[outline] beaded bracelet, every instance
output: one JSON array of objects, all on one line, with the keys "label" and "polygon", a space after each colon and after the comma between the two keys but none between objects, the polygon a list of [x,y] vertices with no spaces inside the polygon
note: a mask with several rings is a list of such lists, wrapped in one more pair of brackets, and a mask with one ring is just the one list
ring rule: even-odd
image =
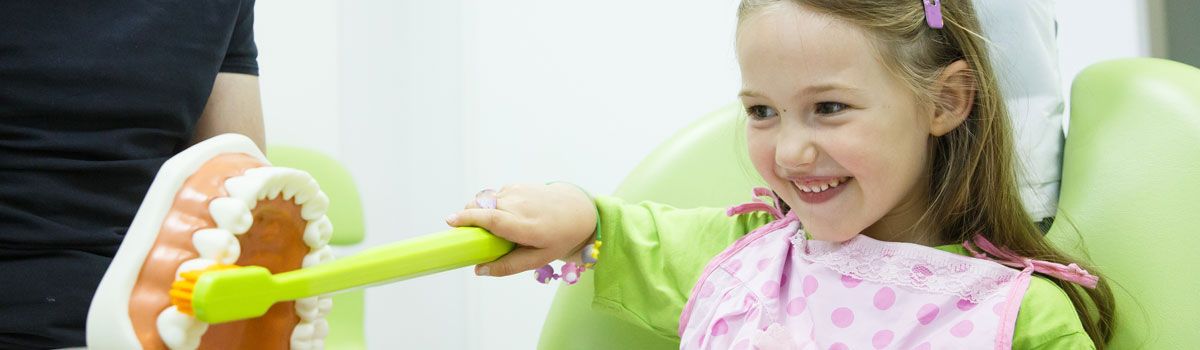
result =
[{"label": "beaded bracelet", "polygon": [[[581,265],[574,262],[567,262],[561,268],[560,273],[556,274],[552,266],[547,264],[535,270],[535,278],[539,283],[546,284],[555,279],[562,279],[566,284],[571,285],[577,283],[583,272],[592,267],[598,262],[600,254],[600,249],[602,245],[600,221],[599,213],[597,208],[595,213],[596,221],[595,233],[596,237],[593,243],[584,246],[580,253]],[[578,186],[567,182],[561,182],[569,184],[578,188],[591,200],[594,206],[594,200],[589,193]],[[553,184],[561,181],[546,183]]]}]

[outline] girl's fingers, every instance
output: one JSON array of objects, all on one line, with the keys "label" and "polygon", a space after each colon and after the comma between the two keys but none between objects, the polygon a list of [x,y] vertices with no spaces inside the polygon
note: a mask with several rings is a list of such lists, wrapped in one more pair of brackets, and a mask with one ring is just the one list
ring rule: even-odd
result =
[{"label": "girl's fingers", "polygon": [[544,247],[545,239],[531,234],[515,215],[506,211],[490,209],[467,209],[449,216],[446,220],[448,225],[455,227],[473,226],[483,228],[497,236],[523,246]]},{"label": "girl's fingers", "polygon": [[553,254],[549,253],[545,249],[541,249],[526,247],[518,247],[509,253],[493,262],[477,265],[475,271],[476,275],[485,276],[494,276],[499,277],[512,275],[522,272],[536,269],[554,260]]}]

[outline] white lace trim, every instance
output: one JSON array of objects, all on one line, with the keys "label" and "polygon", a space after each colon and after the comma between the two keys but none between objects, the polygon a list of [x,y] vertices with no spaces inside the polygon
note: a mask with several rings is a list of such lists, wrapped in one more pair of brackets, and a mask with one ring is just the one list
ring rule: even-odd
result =
[{"label": "white lace trim", "polygon": [[1016,279],[1020,272],[994,262],[959,255],[916,244],[880,241],[861,235],[841,243],[806,239],[805,230],[797,230],[790,240],[801,259],[826,266],[842,274],[870,282],[903,286],[923,291],[956,296],[977,304],[987,299]]}]

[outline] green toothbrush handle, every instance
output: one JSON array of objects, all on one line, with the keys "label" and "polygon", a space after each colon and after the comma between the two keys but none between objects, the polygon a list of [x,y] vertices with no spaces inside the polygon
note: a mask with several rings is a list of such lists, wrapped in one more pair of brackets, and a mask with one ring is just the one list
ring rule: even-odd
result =
[{"label": "green toothbrush handle", "polygon": [[312,267],[279,274],[274,277],[284,288],[284,300],[291,300],[374,284],[388,283],[496,260],[513,249],[513,243],[495,236],[482,228],[468,227],[440,232],[365,250],[356,254]]},{"label": "green toothbrush handle", "polygon": [[280,301],[292,300],[372,285],[393,282],[496,260],[513,249],[515,245],[480,228],[464,227],[414,238],[362,251],[356,254],[311,267],[272,275],[264,268],[255,266],[205,273],[200,276],[193,291],[193,307],[196,317],[204,322],[217,323],[262,316],[273,303]]}]

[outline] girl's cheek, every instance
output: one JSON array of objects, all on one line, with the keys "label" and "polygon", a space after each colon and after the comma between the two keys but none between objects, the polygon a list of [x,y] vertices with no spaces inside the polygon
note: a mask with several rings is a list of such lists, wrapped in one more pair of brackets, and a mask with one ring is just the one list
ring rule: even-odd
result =
[{"label": "girl's cheek", "polygon": [[763,179],[771,183],[775,176],[774,171],[774,156],[775,144],[761,140],[766,135],[758,135],[753,132],[747,133],[747,144],[750,158],[756,170]]},{"label": "girl's cheek", "polygon": [[791,205],[790,197],[789,182],[778,177],[775,172],[775,145],[771,144],[756,144],[752,143],[748,144],[751,161],[756,171],[772,191],[776,192],[779,196]]},{"label": "girl's cheek", "polygon": [[[850,176],[859,177],[863,175],[864,170],[870,167],[870,161],[866,157],[870,154],[865,152],[856,145],[851,143],[838,142],[828,144],[824,149],[827,155],[836,165],[839,170],[843,171]],[[848,136],[844,138],[857,137],[855,136]]]}]

